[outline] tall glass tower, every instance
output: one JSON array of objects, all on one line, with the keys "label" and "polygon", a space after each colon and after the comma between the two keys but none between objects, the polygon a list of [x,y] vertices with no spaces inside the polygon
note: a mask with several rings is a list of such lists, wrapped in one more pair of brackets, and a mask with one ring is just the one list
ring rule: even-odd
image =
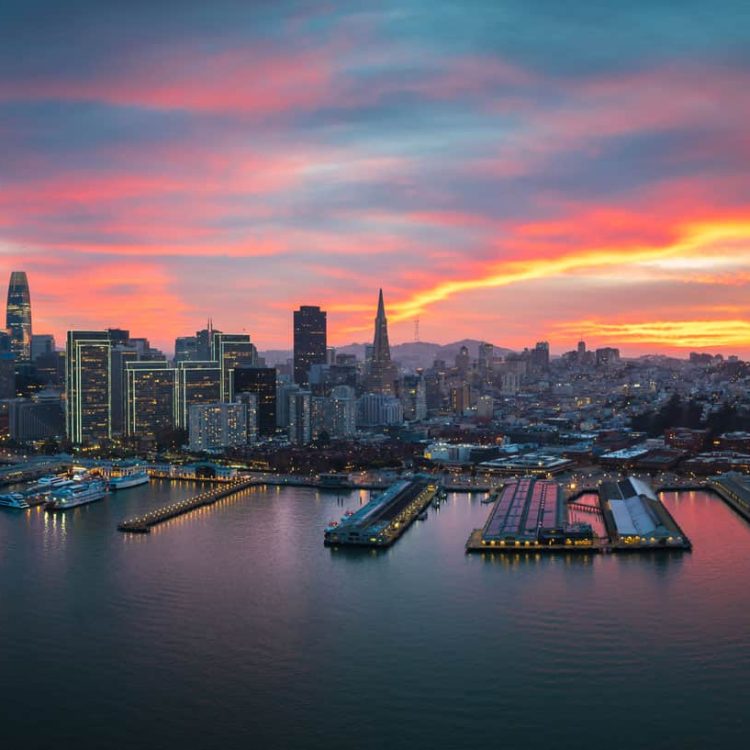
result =
[{"label": "tall glass tower", "polygon": [[293,356],[294,372],[294,382],[299,385],[307,385],[309,381],[309,374],[312,364],[325,364],[327,349],[327,313],[316,306],[302,306],[293,313],[294,329],[294,352]]},{"label": "tall glass tower", "polygon": [[29,286],[26,273],[22,271],[12,271],[10,278],[7,301],[6,325],[11,339],[11,350],[19,361],[29,361],[31,357],[32,324]]}]

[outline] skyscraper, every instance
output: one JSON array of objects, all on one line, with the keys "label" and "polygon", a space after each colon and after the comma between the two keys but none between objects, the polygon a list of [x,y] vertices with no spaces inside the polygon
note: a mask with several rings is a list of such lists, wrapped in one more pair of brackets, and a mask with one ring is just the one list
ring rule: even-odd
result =
[{"label": "skyscraper", "polygon": [[294,382],[299,385],[307,385],[309,381],[309,372],[312,364],[325,364],[327,352],[327,333],[326,312],[315,306],[302,306],[293,313],[294,325]]},{"label": "skyscraper", "polygon": [[187,430],[189,422],[189,410],[191,406],[198,404],[212,403],[220,400],[221,384],[221,370],[217,362],[207,361],[198,361],[194,362],[178,362],[177,367],[177,392],[176,425]]},{"label": "skyscraper", "polygon": [[66,359],[66,425],[68,438],[75,444],[98,441],[111,438],[111,343],[108,331],[69,331],[67,336]]},{"label": "skyscraper", "polygon": [[214,331],[211,342],[211,359],[219,364],[221,371],[221,380],[220,401],[230,402],[234,400],[234,393],[233,376],[235,367],[242,365],[255,365],[257,361],[257,351],[248,334],[231,334]]},{"label": "skyscraper", "polygon": [[32,325],[30,295],[27,277],[25,271],[12,271],[10,278],[7,300],[6,327],[10,333],[11,341],[11,349],[18,361],[29,361],[31,357]]},{"label": "skyscraper", "polygon": [[139,438],[154,439],[163,431],[174,429],[176,408],[176,371],[165,361],[135,361],[125,363],[126,405],[125,422],[126,434]]},{"label": "skyscraper", "polygon": [[387,319],[385,313],[382,288],[379,292],[378,306],[376,315],[372,353],[368,367],[367,390],[372,393],[387,394],[393,394],[395,391],[396,371],[391,359],[387,327]]},{"label": "skyscraper", "polygon": [[276,430],[276,372],[275,368],[245,366],[238,366],[234,372],[234,382],[235,392],[238,396],[244,392],[257,394],[258,433],[261,436],[269,436],[274,434]]}]

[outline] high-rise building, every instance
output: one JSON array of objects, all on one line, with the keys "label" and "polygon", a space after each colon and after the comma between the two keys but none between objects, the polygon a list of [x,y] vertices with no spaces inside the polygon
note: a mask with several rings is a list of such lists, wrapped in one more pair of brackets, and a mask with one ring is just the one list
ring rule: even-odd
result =
[{"label": "high-rise building", "polygon": [[33,395],[32,399],[18,399],[10,402],[9,417],[9,431],[11,439],[21,442],[28,442],[53,437],[63,437],[65,430],[65,418],[60,392],[44,390]]},{"label": "high-rise building", "polygon": [[50,355],[55,353],[55,340],[53,335],[49,334],[35,334],[32,336],[31,347],[31,357],[32,361],[36,361],[38,358]]},{"label": "high-rise building", "polygon": [[177,387],[177,397],[176,425],[181,428],[188,429],[189,423],[189,410],[191,406],[198,404],[214,403],[220,400],[221,382],[221,371],[217,362],[207,361],[178,362],[176,367]]},{"label": "high-rise building", "polygon": [[379,292],[378,306],[375,321],[373,345],[368,367],[367,390],[372,393],[392,395],[395,391],[396,372],[395,367],[391,360],[386,317],[384,306],[382,288]]},{"label": "high-rise building", "polygon": [[196,361],[208,361],[212,359],[212,343],[214,333],[221,333],[220,331],[213,329],[212,321],[209,319],[206,328],[196,332]]},{"label": "high-rise building", "polygon": [[258,436],[258,398],[257,394],[248,392],[244,392],[236,394],[236,401],[245,405],[246,409],[246,425],[247,429],[246,440],[246,444],[253,444],[257,442]]},{"label": "high-rise building", "polygon": [[297,445],[306,445],[310,443],[312,439],[312,417],[311,413],[312,405],[312,395],[310,391],[306,390],[298,390],[297,392],[289,394],[289,419],[288,436],[291,443]]},{"label": "high-rise building", "polygon": [[13,399],[16,395],[16,364],[15,355],[10,352],[0,352],[0,399]]},{"label": "high-rise building", "polygon": [[127,342],[123,344],[113,345],[111,349],[111,386],[110,390],[111,396],[111,434],[116,435],[123,434],[125,430],[126,412],[126,383],[125,370],[127,363],[139,361],[139,352],[133,347],[128,346]]},{"label": "high-rise building", "polygon": [[294,327],[294,382],[299,385],[308,385],[310,367],[314,364],[327,364],[327,335],[326,312],[315,306],[302,306],[293,313]]},{"label": "high-rise building", "polygon": [[257,358],[257,350],[251,342],[249,334],[231,334],[214,331],[212,339],[211,359],[219,364],[221,371],[221,385],[220,400],[229,402],[234,400],[234,388],[233,379],[234,369],[241,365],[255,365]]},{"label": "high-rise building", "polygon": [[532,372],[539,373],[545,372],[549,370],[550,354],[549,347],[549,343],[545,341],[541,341],[536,343],[535,347],[531,351],[529,355],[529,365]]},{"label": "high-rise building", "polygon": [[356,399],[354,389],[346,385],[340,385],[333,388],[330,399],[332,403],[332,427],[331,436],[337,438],[348,438],[354,435],[356,431]]},{"label": "high-rise building", "polygon": [[178,337],[175,341],[175,355],[174,359],[176,363],[186,361],[198,361],[198,342],[196,336],[188,336],[186,337]]},{"label": "high-rise building", "polygon": [[125,428],[126,434],[139,438],[154,439],[162,432],[173,429],[175,425],[176,397],[176,370],[165,361],[136,361],[125,364],[126,400],[126,413]]},{"label": "high-rise building", "polygon": [[11,349],[19,362],[31,360],[32,324],[30,294],[27,276],[24,271],[12,271],[10,279],[7,298],[6,327],[11,337]]},{"label": "high-rise building", "polygon": [[66,426],[68,438],[75,444],[104,440],[111,437],[111,343],[108,331],[69,331],[67,336],[66,355]]},{"label": "high-rise building", "polygon": [[237,395],[246,392],[256,394],[258,401],[257,407],[258,413],[258,435],[263,436],[272,436],[276,430],[276,368],[245,366],[238,366],[234,372],[234,390]]},{"label": "high-rise building", "polygon": [[231,403],[218,402],[210,404],[197,404],[190,407],[189,414],[189,439],[190,449],[196,451],[213,450],[231,447],[238,447],[247,444],[247,405],[243,403]]}]

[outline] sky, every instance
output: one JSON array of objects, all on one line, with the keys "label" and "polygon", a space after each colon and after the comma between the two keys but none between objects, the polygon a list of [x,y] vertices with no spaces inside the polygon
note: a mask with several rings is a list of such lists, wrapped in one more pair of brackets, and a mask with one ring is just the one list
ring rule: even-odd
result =
[{"label": "sky", "polygon": [[224,332],[249,332],[260,349],[290,347],[293,308],[317,303],[327,310],[330,344],[371,339],[378,288],[383,287],[392,343],[419,339],[445,343],[470,336],[517,349],[547,339],[554,353],[571,349],[582,336],[590,346],[616,345],[626,354],[703,351],[750,354],[750,3],[697,1],[411,0],[372,2],[87,1],[1,0],[0,5],[0,275],[28,271],[36,333],[54,333],[60,343],[69,328],[124,327],[171,352],[174,338],[203,328],[208,317]]}]

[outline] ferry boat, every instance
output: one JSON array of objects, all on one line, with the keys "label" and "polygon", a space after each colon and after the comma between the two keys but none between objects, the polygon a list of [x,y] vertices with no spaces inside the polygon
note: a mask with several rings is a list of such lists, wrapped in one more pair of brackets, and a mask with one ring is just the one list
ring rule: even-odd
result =
[{"label": "ferry boat", "polygon": [[45,510],[52,512],[64,510],[97,501],[103,498],[107,493],[107,487],[104,481],[100,479],[77,483],[70,487],[65,487],[52,493],[52,498],[45,504]]},{"label": "ferry boat", "polygon": [[128,473],[124,473],[119,476],[112,477],[109,482],[109,489],[114,491],[121,490],[145,484],[150,481],[149,475],[145,469],[141,469]]},{"label": "ferry boat", "polygon": [[28,509],[30,506],[22,493],[14,492],[0,495],[0,506],[16,509]]},{"label": "ferry boat", "polygon": [[32,487],[32,491],[42,491],[47,490],[52,491],[73,484],[75,481],[64,476],[50,475],[39,478],[36,485]]}]

